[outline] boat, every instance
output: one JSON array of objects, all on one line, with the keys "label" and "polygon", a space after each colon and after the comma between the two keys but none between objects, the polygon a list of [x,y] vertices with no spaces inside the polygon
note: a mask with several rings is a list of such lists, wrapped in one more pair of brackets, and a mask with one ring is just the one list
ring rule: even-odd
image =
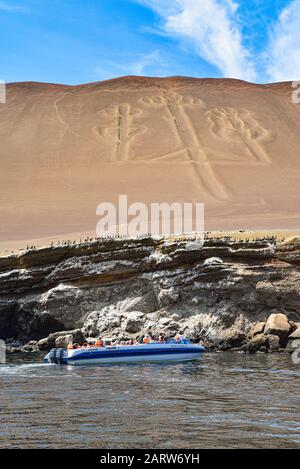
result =
[{"label": "boat", "polygon": [[81,365],[95,365],[121,363],[154,362],[163,361],[169,362],[194,360],[199,358],[205,350],[203,346],[190,343],[187,341],[183,343],[157,343],[129,345],[109,345],[101,347],[83,347],[75,349],[53,349],[48,353],[44,359],[45,363],[76,366]]}]

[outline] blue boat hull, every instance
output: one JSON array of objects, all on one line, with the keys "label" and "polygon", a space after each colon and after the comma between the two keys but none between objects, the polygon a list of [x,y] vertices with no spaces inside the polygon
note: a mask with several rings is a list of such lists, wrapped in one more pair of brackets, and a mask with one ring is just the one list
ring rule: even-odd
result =
[{"label": "blue boat hull", "polygon": [[[205,349],[202,346],[190,344],[147,344],[139,345],[111,346],[99,348],[86,348],[64,351],[64,355],[61,364],[67,364],[72,366],[85,365],[95,365],[119,363],[130,363],[153,362],[167,361],[168,362],[194,360],[200,358]],[[48,354],[45,358],[45,362],[50,362]]]}]

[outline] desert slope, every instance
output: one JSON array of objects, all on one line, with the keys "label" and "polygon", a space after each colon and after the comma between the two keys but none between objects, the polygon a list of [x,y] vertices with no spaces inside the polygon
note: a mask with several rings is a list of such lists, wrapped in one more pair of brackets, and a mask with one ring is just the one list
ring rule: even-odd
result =
[{"label": "desert slope", "polygon": [[300,172],[300,105],[292,104],[292,84],[256,85],[236,80],[124,77],[119,79],[77,86],[71,86],[37,83],[16,83],[7,85],[7,104],[0,104],[0,245],[11,246],[32,239],[76,237],[81,233],[94,233],[97,219],[95,212],[97,204],[104,201],[116,201],[119,193],[128,193],[130,201],[203,201],[206,205],[206,229],[246,229],[299,228]]}]

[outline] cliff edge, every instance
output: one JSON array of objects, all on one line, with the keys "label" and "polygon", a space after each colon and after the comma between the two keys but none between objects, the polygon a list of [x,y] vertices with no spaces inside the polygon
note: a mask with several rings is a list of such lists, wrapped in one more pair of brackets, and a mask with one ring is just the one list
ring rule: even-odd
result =
[{"label": "cliff edge", "polygon": [[30,342],[27,350],[61,345],[73,335],[77,335],[77,339],[94,337],[139,338],[147,331],[157,334],[163,332],[170,336],[179,332],[196,342],[201,341],[210,347],[227,348],[245,347],[254,336],[263,334],[266,320],[270,315],[281,313],[288,318],[290,329],[277,348],[287,344],[287,336],[295,331],[300,320],[300,237],[279,244],[274,238],[247,242],[224,239],[205,239],[204,244],[197,240],[181,239],[174,240],[143,238],[132,240],[125,239],[88,241],[80,244],[54,246],[24,251],[20,254],[0,258],[0,337],[13,347],[19,347]]}]

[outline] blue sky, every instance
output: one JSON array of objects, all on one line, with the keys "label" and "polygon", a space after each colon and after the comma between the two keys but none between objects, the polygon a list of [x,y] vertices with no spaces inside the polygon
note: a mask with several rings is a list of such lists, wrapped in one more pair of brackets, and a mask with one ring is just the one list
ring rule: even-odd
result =
[{"label": "blue sky", "polygon": [[176,75],[203,77],[233,77],[259,82],[264,82],[300,79],[300,0],[0,0],[0,78],[8,82],[28,80],[74,84],[101,80],[123,75],[169,76]]}]

